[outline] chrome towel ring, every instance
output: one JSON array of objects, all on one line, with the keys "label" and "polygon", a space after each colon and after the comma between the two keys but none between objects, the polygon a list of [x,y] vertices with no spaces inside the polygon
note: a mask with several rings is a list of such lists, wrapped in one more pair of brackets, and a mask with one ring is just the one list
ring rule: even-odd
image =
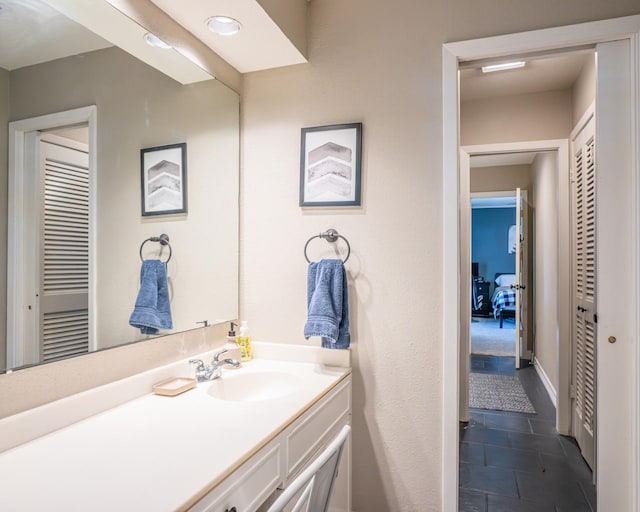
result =
[{"label": "chrome towel ring", "polygon": [[307,252],[307,248],[309,244],[313,239],[318,238],[324,239],[329,242],[334,243],[340,238],[346,243],[347,247],[347,254],[343,261],[345,263],[349,259],[351,250],[350,245],[348,241],[345,237],[341,235],[334,229],[329,229],[324,232],[314,236],[308,239],[304,247],[304,255],[307,262],[311,263],[308,257]]},{"label": "chrome towel ring", "polygon": [[143,254],[142,256],[143,246],[148,242],[157,242],[164,246],[168,246],[169,250],[169,254],[167,259],[165,263],[169,262],[172,256],[172,250],[171,246],[169,242],[169,236],[164,233],[157,237],[150,237],[143,241],[140,247],[139,253],[141,261],[144,261]]}]

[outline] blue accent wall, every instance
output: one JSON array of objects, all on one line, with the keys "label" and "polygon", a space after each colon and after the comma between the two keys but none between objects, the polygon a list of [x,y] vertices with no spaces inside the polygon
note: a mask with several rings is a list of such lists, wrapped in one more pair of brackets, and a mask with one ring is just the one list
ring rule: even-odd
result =
[{"label": "blue accent wall", "polygon": [[483,276],[486,280],[492,283],[491,294],[494,289],[494,278],[496,272],[509,273],[515,273],[515,253],[508,254],[508,231],[509,227],[516,224],[516,208],[477,208],[472,210],[472,245],[471,250],[472,262],[479,262],[479,276]]}]

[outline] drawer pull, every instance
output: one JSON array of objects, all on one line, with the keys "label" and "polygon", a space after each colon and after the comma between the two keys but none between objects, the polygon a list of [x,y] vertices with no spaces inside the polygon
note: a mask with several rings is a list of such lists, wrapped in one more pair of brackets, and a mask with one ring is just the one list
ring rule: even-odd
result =
[{"label": "drawer pull", "polygon": [[231,509],[226,509],[226,511],[224,512],[237,512],[236,507],[232,507]]}]

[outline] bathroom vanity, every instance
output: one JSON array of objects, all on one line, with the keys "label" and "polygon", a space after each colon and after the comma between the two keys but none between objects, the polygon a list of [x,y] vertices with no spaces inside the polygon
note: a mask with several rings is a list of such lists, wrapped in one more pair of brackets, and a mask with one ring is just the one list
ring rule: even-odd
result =
[{"label": "bathroom vanity", "polygon": [[[150,510],[157,511],[188,510],[226,512],[235,509],[239,512],[254,511],[287,486],[351,419],[351,375],[347,351],[327,351],[316,347],[286,346],[256,342],[256,358],[239,369],[224,369],[221,378],[198,384],[195,388],[173,397],[152,394],[150,384],[171,376],[191,377],[194,369],[185,360],[76,395],[0,420],[0,436],[4,451],[0,455],[0,493],[3,510]],[[350,510],[350,447],[348,441],[332,503],[332,510]],[[115,396],[125,397],[128,389],[147,389],[144,394],[114,406]],[[63,426],[42,436],[38,424]],[[65,417],[74,418],[65,426],[61,425]],[[202,354],[202,359],[210,360],[212,353]],[[100,403],[110,404],[100,411]],[[84,410],[86,418],[77,417]]]}]

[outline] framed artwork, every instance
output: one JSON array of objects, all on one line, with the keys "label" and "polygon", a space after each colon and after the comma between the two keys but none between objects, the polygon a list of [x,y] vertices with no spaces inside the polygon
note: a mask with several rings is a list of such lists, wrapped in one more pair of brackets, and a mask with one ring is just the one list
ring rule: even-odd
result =
[{"label": "framed artwork", "polygon": [[187,213],[187,190],[186,143],[179,143],[170,145],[141,149],[141,184],[142,216]]},{"label": "framed artwork", "polygon": [[351,123],[307,128],[303,128],[301,134],[300,181],[300,206],[361,206],[361,195],[362,123]]}]

